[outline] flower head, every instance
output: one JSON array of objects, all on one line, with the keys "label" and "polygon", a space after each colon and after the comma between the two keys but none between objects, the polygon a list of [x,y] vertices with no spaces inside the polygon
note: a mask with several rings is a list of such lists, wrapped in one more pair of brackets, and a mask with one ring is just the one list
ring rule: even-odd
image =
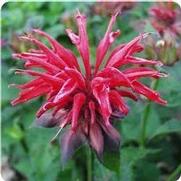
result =
[{"label": "flower head", "polygon": [[136,4],[137,3],[132,1],[128,2],[124,1],[123,2],[119,1],[115,1],[111,2],[107,1],[108,2],[104,1],[101,1],[103,2],[95,2],[97,3],[93,4],[92,9],[95,14],[102,15],[111,15],[113,11],[114,12],[120,12],[122,13],[133,8]]},{"label": "flower head", "polygon": [[154,28],[162,35],[166,32],[169,32],[175,35],[181,34],[181,23],[179,19],[180,14],[180,10],[174,7],[174,3],[172,2],[169,2],[165,3],[159,3],[159,4],[154,6],[150,8],[149,12],[152,18],[151,17],[151,22]]},{"label": "flower head", "polygon": [[[148,77],[157,79],[165,75],[150,67],[161,63],[159,61],[147,60],[143,58],[135,57],[135,53],[142,51],[143,47],[141,44],[141,39],[149,35],[147,33],[136,37],[128,43],[122,44],[114,49],[108,58],[105,58],[108,50],[116,38],[120,33],[120,31],[111,31],[116,19],[117,14],[113,15],[110,21],[106,32],[99,44],[96,51],[96,61],[94,70],[91,70],[89,48],[89,44],[86,29],[86,17],[78,12],[76,16],[76,20],[78,28],[78,34],[73,33],[71,29],[67,29],[66,31],[73,44],[76,46],[81,56],[85,70],[85,75],[80,68],[78,60],[72,52],[64,47],[43,31],[36,29],[32,30],[35,34],[45,38],[49,41],[51,48],[48,47],[32,35],[25,36],[21,36],[20,39],[31,42],[36,45],[38,49],[32,49],[27,52],[13,54],[14,57],[21,59],[25,62],[25,70],[17,69],[16,73],[30,76],[34,79],[22,85],[14,85],[21,90],[19,97],[11,102],[14,105],[26,102],[36,97],[46,95],[46,102],[41,106],[37,113],[36,124],[47,127],[60,127],[59,131],[66,126],[70,125],[61,138],[62,156],[64,161],[70,157],[78,146],[87,140],[89,144],[99,156],[101,156],[108,138],[110,143],[118,148],[120,141],[120,137],[118,132],[112,124],[113,119],[117,118],[121,118],[128,114],[129,109],[125,101],[125,96],[136,101],[140,94],[157,103],[165,105],[166,101],[162,99],[158,93],[140,82],[140,78]],[[31,68],[42,68],[42,71],[36,71]],[[124,70],[119,70],[123,65],[127,65]],[[106,66],[100,68],[104,60]]]}]

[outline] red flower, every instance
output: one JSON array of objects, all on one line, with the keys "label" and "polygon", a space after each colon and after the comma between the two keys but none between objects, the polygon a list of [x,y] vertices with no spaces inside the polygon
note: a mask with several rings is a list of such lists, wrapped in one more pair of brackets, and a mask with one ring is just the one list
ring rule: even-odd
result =
[{"label": "red flower", "polygon": [[169,2],[165,3],[160,3],[150,8],[149,12],[152,17],[151,20],[151,22],[154,28],[155,28],[162,36],[164,32],[168,32],[172,33],[176,35],[177,34],[181,34],[181,23],[179,19],[180,13],[180,9],[175,8],[173,2]]},{"label": "red flower", "polygon": [[[112,16],[107,30],[103,38],[99,44],[96,53],[96,60],[95,69],[91,71],[88,39],[86,29],[86,17],[78,13],[76,17],[78,28],[78,35],[73,33],[71,29],[66,30],[73,44],[75,44],[82,58],[85,70],[85,76],[79,66],[78,60],[72,52],[64,47],[43,31],[35,29],[34,33],[45,38],[49,41],[51,48],[49,48],[40,41],[31,36],[23,36],[19,38],[26,40],[36,45],[39,50],[31,50],[28,52],[13,54],[14,57],[25,61],[25,70],[18,69],[15,73],[36,77],[31,81],[22,85],[14,85],[21,90],[19,97],[12,101],[12,105],[26,102],[38,96],[46,95],[46,101],[38,111],[37,116],[36,123],[41,126],[50,127],[57,126],[61,129],[70,124],[70,126],[61,138],[62,150],[62,157],[64,161],[70,157],[78,146],[86,140],[99,156],[102,154],[106,143],[109,139],[111,144],[117,147],[119,146],[120,138],[118,131],[112,125],[112,120],[116,118],[121,118],[128,114],[129,109],[125,101],[124,97],[128,97],[136,101],[139,93],[151,100],[163,105],[167,102],[162,99],[158,93],[139,82],[139,79],[143,77],[159,78],[165,75],[151,68],[145,67],[139,67],[139,65],[156,65],[161,63],[157,61],[148,60],[141,58],[135,57],[134,54],[143,50],[140,40],[149,34],[144,34],[137,37],[128,43],[120,45],[113,50],[108,59],[105,58],[108,49],[120,33],[119,31],[112,32],[112,27],[116,19],[116,15]],[[133,67],[119,70],[122,65],[138,65]],[[30,69],[35,67],[41,68],[44,70],[40,72]],[[103,62],[105,60],[105,66],[101,70],[100,66]]]}]

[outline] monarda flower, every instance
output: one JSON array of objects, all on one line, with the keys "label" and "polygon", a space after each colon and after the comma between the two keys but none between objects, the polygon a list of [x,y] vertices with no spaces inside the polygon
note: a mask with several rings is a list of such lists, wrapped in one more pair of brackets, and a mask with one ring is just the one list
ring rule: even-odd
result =
[{"label": "monarda flower", "polygon": [[152,7],[150,8],[149,12],[151,16],[151,22],[153,27],[154,27],[163,37],[164,33],[169,33],[175,36],[181,34],[181,23],[180,18],[179,18],[181,14],[180,13],[180,9],[175,7],[173,2],[169,2],[165,3],[158,3]]},{"label": "monarda flower", "polygon": [[104,1],[102,2],[95,2],[97,3],[93,4],[92,9],[93,12],[98,15],[110,15],[112,11],[113,12],[118,12],[118,11],[122,13],[133,8],[134,7],[136,3],[134,2],[123,2],[119,1],[109,2]]},{"label": "monarda flower", "polygon": [[[78,28],[78,34],[73,33],[71,29],[67,29],[66,31],[73,44],[77,47],[82,59],[85,71],[80,69],[78,60],[71,50],[65,48],[50,36],[41,30],[35,29],[33,31],[36,35],[47,39],[50,44],[51,48],[49,48],[44,44],[33,36],[33,34],[25,36],[21,36],[20,39],[27,41],[36,45],[37,49],[32,49],[27,52],[13,54],[13,57],[21,59],[25,62],[25,70],[17,69],[15,73],[34,77],[34,79],[22,85],[13,85],[21,90],[19,97],[12,101],[12,105],[15,105],[26,102],[36,97],[42,96],[46,96],[46,101],[40,108],[37,113],[36,124],[46,127],[59,127],[58,134],[62,128],[68,127],[60,138],[62,153],[62,160],[65,161],[70,158],[78,147],[86,141],[97,154],[100,158],[107,144],[113,144],[110,148],[119,147],[120,141],[120,137],[119,133],[113,125],[113,120],[122,118],[129,113],[129,109],[124,98],[128,97],[136,101],[140,94],[157,103],[165,105],[166,101],[162,99],[156,91],[152,90],[139,81],[141,77],[148,77],[157,79],[165,75],[150,67],[161,63],[157,61],[147,60],[143,58],[135,57],[135,53],[143,51],[143,47],[140,41],[149,34],[143,34],[136,37],[128,43],[122,44],[116,47],[109,56],[105,58],[109,48],[119,34],[120,30],[112,31],[117,15],[113,15],[110,21],[106,32],[99,44],[96,51],[95,69],[91,70],[88,38],[86,30],[86,17],[78,12],[76,16],[76,20]],[[31,68],[41,68],[43,71],[34,70]],[[127,67],[123,70],[119,70],[122,66]],[[99,67],[104,64],[103,68]]]}]

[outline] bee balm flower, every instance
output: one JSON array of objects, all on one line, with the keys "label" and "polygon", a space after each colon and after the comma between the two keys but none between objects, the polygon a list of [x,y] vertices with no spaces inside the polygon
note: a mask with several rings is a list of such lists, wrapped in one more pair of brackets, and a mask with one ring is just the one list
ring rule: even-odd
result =
[{"label": "bee balm flower", "polygon": [[179,19],[180,13],[180,9],[174,7],[174,3],[172,2],[168,2],[166,3],[160,3],[157,5],[152,6],[149,11],[149,12],[151,16],[151,22],[154,28],[163,36],[163,34],[167,32],[172,34],[176,36],[177,35],[181,34],[181,23]]},{"label": "bee balm flower", "polygon": [[[120,33],[118,30],[114,32],[111,30],[116,19],[116,15],[112,16],[106,32],[103,38],[97,47],[95,69],[91,70],[88,39],[86,29],[86,17],[78,12],[76,20],[78,27],[78,34],[73,33],[70,28],[66,31],[72,42],[77,48],[82,58],[85,70],[85,74],[83,74],[79,66],[78,60],[72,52],[64,47],[46,33],[38,29],[33,30],[35,34],[45,38],[49,41],[51,48],[49,48],[40,41],[31,35],[19,37],[23,40],[29,41],[37,46],[37,50],[32,49],[28,52],[19,53],[12,56],[16,57],[25,61],[25,70],[17,69],[16,73],[34,77],[34,79],[22,85],[14,85],[21,90],[19,97],[12,101],[12,105],[14,105],[26,102],[36,97],[46,95],[46,102],[38,109],[36,123],[39,125],[47,127],[59,127],[61,129],[67,126],[68,128],[61,137],[62,157],[64,161],[71,157],[75,149],[81,144],[87,140],[90,145],[100,157],[102,154],[108,137],[114,145],[119,146],[120,140],[119,134],[112,124],[112,120],[116,118],[121,118],[128,114],[129,110],[124,98],[128,97],[136,101],[139,94],[141,94],[153,101],[160,104],[166,104],[166,101],[161,98],[157,92],[144,85],[139,81],[141,77],[159,78],[165,75],[149,67],[145,67],[159,64],[158,61],[147,60],[139,57],[134,57],[135,53],[142,51],[141,39],[147,36],[148,34],[138,36],[128,43],[122,44],[115,48],[106,61],[104,68],[100,68],[108,49]],[[131,67],[119,70],[122,65],[130,65]],[[42,68],[43,71],[35,71],[30,68]],[[141,67],[138,65],[146,65]]]}]

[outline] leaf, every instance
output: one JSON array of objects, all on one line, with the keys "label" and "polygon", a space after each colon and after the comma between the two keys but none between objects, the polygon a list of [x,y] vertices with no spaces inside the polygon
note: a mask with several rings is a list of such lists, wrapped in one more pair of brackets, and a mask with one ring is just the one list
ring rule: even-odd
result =
[{"label": "leaf", "polygon": [[136,166],[137,162],[140,162],[140,160],[145,158],[147,156],[151,154],[154,154],[158,152],[160,150],[156,149],[148,149],[137,147],[126,147],[121,150],[121,159],[120,176],[121,180],[132,181],[134,177],[134,167]]},{"label": "leaf", "polygon": [[107,180],[110,181],[115,181],[119,180],[118,178],[118,174],[117,176],[116,172],[112,171],[113,170],[108,169],[103,165],[96,159],[95,158],[94,164],[94,168],[97,168],[95,169],[94,170],[94,179],[95,177],[97,181]]},{"label": "leaf", "polygon": [[103,162],[102,162],[104,166],[112,171],[119,172],[120,164],[120,153],[115,151],[106,151],[103,155]]},{"label": "leaf", "polygon": [[6,134],[10,136],[12,138],[19,141],[20,140],[23,138],[24,134],[24,133],[17,122],[16,123],[14,119],[14,123],[13,126],[6,130]]},{"label": "leaf", "polygon": [[157,169],[156,164],[143,160],[142,160],[138,162],[134,170],[134,180],[145,181],[157,181],[161,179],[159,179],[160,173],[160,172],[158,168]]},{"label": "leaf", "polygon": [[[108,130],[104,129],[105,130],[104,137],[104,150],[103,155],[102,162],[104,166],[113,171],[118,173],[120,168],[120,138],[117,131],[113,126],[112,129]],[[108,132],[109,130],[109,134]]]},{"label": "leaf", "polygon": [[138,160],[142,159],[148,155],[150,154],[154,154],[158,152],[160,150],[156,149],[149,149],[138,147],[126,147],[122,149],[121,152],[121,162],[122,164],[126,163],[130,165],[134,165]]},{"label": "leaf", "polygon": [[158,128],[154,134],[152,135],[151,139],[157,136],[166,134],[175,133],[181,133],[181,122],[175,119],[173,119],[171,120],[166,122],[162,125],[159,127]]},{"label": "leaf", "polygon": [[137,102],[138,103],[130,104],[131,110],[129,114],[123,120],[121,124],[121,134],[123,142],[123,144],[130,141],[139,141],[140,131],[140,117],[142,110],[143,107],[141,103]]},{"label": "leaf", "polygon": [[181,104],[181,100],[180,102],[181,96],[181,88],[180,83],[181,77],[181,73],[180,69],[181,65],[180,61],[176,63],[175,62],[174,66],[170,67],[171,66],[165,66],[163,70],[168,73],[169,76],[166,78],[160,81],[158,88],[159,92],[161,92],[161,94],[168,102],[167,108],[168,107],[173,107],[180,106]]},{"label": "leaf", "polygon": [[161,125],[159,116],[154,106],[156,105],[152,104],[151,103],[150,111],[147,119],[146,132],[146,138],[147,138],[151,137],[154,131],[155,130]]}]

